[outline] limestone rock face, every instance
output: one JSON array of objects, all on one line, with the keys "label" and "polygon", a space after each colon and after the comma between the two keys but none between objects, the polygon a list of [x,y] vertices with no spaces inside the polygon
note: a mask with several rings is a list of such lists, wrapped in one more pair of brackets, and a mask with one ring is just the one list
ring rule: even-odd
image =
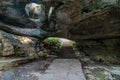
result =
[{"label": "limestone rock face", "polygon": [[13,46],[10,41],[6,39],[2,39],[3,48],[2,55],[3,56],[8,56],[14,54],[14,50]]},{"label": "limestone rock face", "polygon": [[27,26],[31,27],[35,27],[36,26],[31,26],[35,24],[29,20],[26,14],[24,9],[25,5],[26,4],[30,2],[23,0],[16,0],[18,1],[12,0],[1,0],[0,5],[1,6],[0,9],[0,17],[1,21],[11,25],[22,27],[29,27]]},{"label": "limestone rock face", "polygon": [[[77,0],[73,1],[64,3],[61,7],[57,9],[56,13],[57,19],[57,26],[59,27],[60,33],[56,33],[55,36],[69,38],[76,41],[80,41],[79,40],[91,38],[91,39],[102,38],[100,37],[109,39],[114,36],[114,38],[120,35],[119,30],[120,26],[119,28],[120,23],[119,25],[120,15],[119,17],[120,10],[119,12],[120,8],[118,7],[111,6],[102,8],[101,6],[106,5],[108,5],[103,2],[102,2],[95,0],[89,0],[88,4],[87,2],[83,0]],[[87,7],[89,9],[91,10],[87,12],[85,8]],[[80,5],[76,4],[79,3],[80,3]],[[105,1],[108,3],[110,2]],[[91,6],[90,8],[88,7]]]},{"label": "limestone rock face", "polygon": [[81,19],[83,15],[82,14],[80,10],[82,10],[82,9],[85,5],[84,0],[63,0],[63,3],[65,3],[56,10],[57,25],[56,26],[60,29],[58,30],[62,33],[56,33],[55,36],[60,36],[68,38],[69,36],[69,35],[68,31],[70,27]]},{"label": "limestone rock face", "polygon": [[86,57],[88,57],[93,60],[105,63],[111,63],[114,64],[112,63],[119,64],[120,64],[119,59],[120,61],[120,52],[119,54],[120,50],[120,45],[119,47],[120,43],[119,40],[120,40],[118,37],[117,39],[113,39],[103,40],[89,41],[83,41],[79,42],[79,48],[80,52],[83,52]]},{"label": "limestone rock face", "polygon": [[56,14],[58,21],[64,24],[72,24],[78,21],[79,21],[79,18],[80,20],[82,15],[80,11],[85,5],[84,2],[84,0],[72,0],[68,1],[66,0],[62,2],[64,2],[64,4],[59,8],[58,9],[56,12]]},{"label": "limestone rock face", "polygon": [[[72,40],[74,40],[78,42],[80,46],[79,47],[80,51],[81,51],[87,56],[94,60],[101,61],[105,63],[119,63],[120,53],[119,55],[120,49],[120,45],[119,47],[120,41],[119,43],[120,27],[120,15],[119,17],[120,12],[120,8],[118,7],[110,6],[105,8],[101,8],[101,6],[105,5],[103,3],[99,4],[98,3],[100,2],[93,2],[98,0],[85,0],[85,3],[81,1],[81,3],[79,7],[77,6],[79,2],[74,2],[74,1],[70,4],[65,4],[60,7],[56,13],[57,18],[58,22],[58,26],[59,26],[61,31],[60,33],[56,33],[55,36],[68,38]],[[113,4],[117,1],[114,0],[114,1],[109,0],[103,0],[103,2]],[[94,10],[92,11],[86,11],[85,6],[86,6],[89,8],[90,5],[90,10]],[[73,17],[70,15],[74,14],[74,10],[75,10],[76,16],[73,16]],[[77,0],[79,1],[81,0]],[[85,10],[83,10],[84,8]],[[72,5],[74,6],[71,6]],[[80,14],[77,14],[78,13]]]},{"label": "limestone rock face", "polygon": [[36,51],[34,47],[35,46],[35,42],[37,41],[35,38],[33,42],[33,38],[18,36],[14,35],[6,33],[7,32],[0,31],[0,56],[20,56],[18,57],[22,56],[20,57],[26,57],[32,54],[32,58],[33,56],[35,59],[36,55]]},{"label": "limestone rock face", "polygon": [[101,1],[113,4],[117,2],[118,1],[120,0],[103,0]]},{"label": "limestone rock face", "polygon": [[[6,38],[0,35],[1,36],[0,39],[1,40],[0,47],[0,55],[3,56],[9,56],[14,54],[14,48],[10,41]],[[1,37],[2,37],[2,38],[1,39]]]},{"label": "limestone rock face", "polygon": [[2,44],[0,42],[0,54],[2,51]]},{"label": "limestone rock face", "polygon": [[[50,4],[47,10],[49,10],[50,5],[53,5],[51,1],[62,1],[63,4],[55,10],[55,19],[53,19],[56,24],[55,23],[55,28],[57,27],[59,31],[50,33],[50,37],[52,35],[56,37],[68,38],[77,42],[79,42],[80,46],[79,45],[80,50],[84,52],[88,56],[94,56],[93,59],[96,59],[101,61],[101,56],[107,56],[110,58],[106,58],[109,60],[113,57],[119,60],[120,58],[119,54],[120,52],[120,41],[119,43],[120,37],[120,18],[119,13],[120,15],[120,9],[119,5],[115,4],[116,0],[47,0],[45,1],[49,3],[45,3],[47,4],[51,3]],[[31,23],[25,13],[24,8],[26,3],[30,3],[24,0],[15,0],[18,2],[15,2],[11,0],[1,0],[2,4],[4,3],[4,7],[0,7],[0,21],[5,23],[8,24],[8,23],[16,26],[18,25],[24,27],[33,27],[34,24]],[[25,40],[29,41],[29,39],[21,37],[16,37],[18,42],[16,46],[15,44],[15,52],[16,54],[21,53],[29,53],[25,55],[27,55],[31,52],[34,53],[34,49],[33,47],[34,43],[29,44],[31,43],[25,44],[27,43],[22,43],[21,40]],[[2,47],[0,50],[4,50],[3,49],[2,39],[0,42],[1,43],[0,47]],[[115,6],[111,5],[111,3],[116,5]],[[95,54],[100,55],[100,56],[96,56]],[[107,5],[103,3],[107,3],[109,5]],[[111,58],[109,56],[109,54],[111,54]],[[47,26],[47,30],[49,27],[50,26]],[[31,26],[26,26],[29,24]],[[31,49],[32,47],[32,51],[30,51]],[[46,24],[45,27],[43,28],[46,28]],[[13,41],[13,42],[17,43],[14,41]],[[109,4],[110,2],[110,6]]]},{"label": "limestone rock face", "polygon": [[[34,40],[28,37],[16,36],[14,37],[16,37],[16,41],[15,44],[13,44],[15,47],[14,46],[15,50],[15,55],[18,56],[27,57],[28,56],[32,56],[32,58],[35,58],[36,56],[35,41],[37,40],[32,41]],[[14,42],[13,40],[12,44]],[[13,36],[14,36],[14,35],[13,34]]]}]

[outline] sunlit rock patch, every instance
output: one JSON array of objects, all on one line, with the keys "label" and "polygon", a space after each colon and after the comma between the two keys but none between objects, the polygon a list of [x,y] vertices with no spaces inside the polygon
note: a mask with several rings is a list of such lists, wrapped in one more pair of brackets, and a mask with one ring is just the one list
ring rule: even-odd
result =
[{"label": "sunlit rock patch", "polygon": [[23,44],[33,43],[33,42],[30,38],[26,37],[19,37],[20,42]]},{"label": "sunlit rock patch", "polygon": [[9,39],[7,39],[4,35],[0,34],[0,55],[3,56],[9,56],[14,54],[14,48],[12,44]]},{"label": "sunlit rock patch", "polygon": [[34,45],[35,47],[35,41],[36,43],[37,39],[29,38],[31,37],[18,36],[6,33],[2,31],[0,31],[0,55],[3,56],[15,56],[13,57],[17,56],[22,57],[27,57],[27,56],[31,58],[33,57],[34,59],[36,57],[36,53],[35,49]]}]

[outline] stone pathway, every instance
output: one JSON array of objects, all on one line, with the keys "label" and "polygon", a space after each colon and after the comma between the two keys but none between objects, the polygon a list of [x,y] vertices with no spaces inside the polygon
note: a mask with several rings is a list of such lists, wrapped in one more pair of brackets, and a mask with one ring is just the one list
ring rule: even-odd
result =
[{"label": "stone pathway", "polygon": [[75,59],[76,57],[76,56],[72,47],[73,46],[63,46],[61,49],[61,54],[60,58],[64,58],[63,59],[65,58],[70,59]]},{"label": "stone pathway", "polygon": [[53,61],[53,62],[45,72],[45,74],[43,74],[39,80],[86,80],[82,69],[81,66],[81,62],[80,64],[79,60],[75,59],[57,59]]},{"label": "stone pathway", "polygon": [[0,71],[0,80],[86,80],[82,69],[81,66],[81,62],[80,64],[79,60],[75,59],[55,59],[51,64],[51,60],[39,61],[41,60],[31,62],[9,70],[5,71]]},{"label": "stone pathway", "polygon": [[35,61],[28,63],[22,65],[18,67],[13,67],[15,68],[4,71],[0,71],[0,80],[42,80],[40,79],[42,75],[43,73],[44,75],[44,72],[48,67],[51,63],[51,60],[46,60],[42,61],[39,60]]}]

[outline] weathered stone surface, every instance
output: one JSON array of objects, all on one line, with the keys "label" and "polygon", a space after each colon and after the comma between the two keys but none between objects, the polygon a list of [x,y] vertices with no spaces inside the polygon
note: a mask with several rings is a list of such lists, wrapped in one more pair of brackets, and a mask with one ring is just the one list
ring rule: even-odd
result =
[{"label": "weathered stone surface", "polygon": [[6,33],[7,32],[0,31],[0,55],[3,56],[12,56],[10,55],[17,56],[27,56],[31,55],[32,58],[36,58],[36,51],[34,47],[35,45],[35,41],[36,43],[37,39],[35,39],[27,37],[18,36]]},{"label": "weathered stone surface", "polygon": [[89,64],[83,67],[85,75],[86,75],[87,80],[119,80],[120,78],[120,66],[110,65],[106,65],[94,64],[90,65],[92,64]]},{"label": "weathered stone surface", "polygon": [[0,21],[2,21],[8,24],[17,26],[21,27],[25,26],[23,27],[28,27],[29,25],[29,29],[31,27],[35,27],[33,24],[35,23],[30,22],[27,18],[24,8],[25,4],[29,2],[28,1],[22,0],[15,1],[13,0],[8,0],[4,1],[6,0],[1,0],[0,5],[1,6],[0,9],[0,18],[1,20]]},{"label": "weathered stone surface", "polygon": [[86,80],[84,74],[82,70],[81,65],[79,61],[75,59],[57,59],[53,61],[53,63],[49,66],[48,70],[45,71],[46,74],[43,74],[40,79],[41,80]]},{"label": "weathered stone surface", "polygon": [[0,54],[2,50],[2,44],[0,42]]},{"label": "weathered stone surface", "polygon": [[[111,5],[111,3],[113,4],[114,2],[110,0],[105,0],[103,1],[108,3],[111,2],[110,5],[103,5],[100,0],[62,0],[62,2],[63,4],[55,10],[56,18],[54,19],[56,23],[56,25],[55,25],[58,29],[59,31],[48,33],[51,34],[46,36],[53,36],[62,37],[70,39],[77,41],[81,45],[79,48],[83,47],[82,48],[82,51],[86,51],[88,53],[94,53],[94,55],[97,51],[100,55],[103,53],[116,53],[114,56],[115,58],[117,55],[119,60],[119,48],[120,28],[120,15],[119,17],[120,12],[120,8],[118,4]],[[4,7],[1,7],[0,12],[2,19],[1,17],[1,21],[5,22],[7,24],[3,19],[7,19],[8,23],[10,21],[14,21],[14,26],[17,22],[19,26],[24,23],[26,24],[26,22],[31,23],[27,20],[25,15],[24,17],[25,20],[21,20],[24,18],[19,15],[22,11],[24,9],[23,5],[24,5],[28,2],[24,2],[23,1],[24,0],[18,0],[18,3],[20,4],[16,4],[17,6],[11,9],[11,7],[7,6],[6,10],[4,10]],[[26,30],[26,33],[23,32],[25,32],[24,29],[20,29],[19,31],[19,28],[13,28],[12,31],[16,31],[12,33],[15,33],[21,31],[22,31],[22,33],[27,34],[28,32],[32,33],[32,37],[36,37],[40,36],[41,39],[41,35],[45,36],[42,34],[36,34],[38,33],[36,32],[41,33],[41,31],[31,30],[30,31]],[[19,13],[18,15],[16,14],[20,19],[17,19],[19,18],[13,20],[14,17],[10,18],[8,17],[11,17],[11,14],[5,12],[13,10],[15,11],[10,13]],[[5,30],[6,26],[5,28],[6,25],[4,27],[4,29],[2,25],[1,29],[10,32],[12,32],[7,30],[10,29],[11,31],[11,26],[6,30]],[[90,44],[91,45],[89,49],[93,50],[92,51],[86,50],[86,47],[88,48],[87,44]],[[10,4],[9,1],[7,5],[14,4],[14,3],[11,2]],[[10,16],[4,16],[4,13],[7,13],[5,14]],[[92,46],[93,43],[98,46]],[[18,9],[18,6],[20,6],[21,9]],[[43,27],[49,29],[48,25],[47,27]],[[49,6],[52,5],[50,0],[50,4]],[[109,46],[109,45],[112,45],[110,49]],[[22,2],[24,3],[22,6],[21,4]],[[99,52],[98,52],[96,48],[98,48]],[[23,34],[19,33],[16,35],[21,34],[21,35]],[[27,27],[31,27],[32,25],[31,26],[27,26]],[[53,2],[54,5],[54,1],[52,0]],[[6,0],[5,4],[7,2]],[[8,9],[7,9],[8,7],[10,8]],[[85,46],[82,46],[84,44]],[[117,47],[114,46],[118,45],[117,46]],[[112,57],[114,55],[110,56]],[[15,9],[17,8],[18,10]],[[56,0],[58,1],[60,0]],[[115,1],[117,0],[113,0]],[[48,3],[45,4],[48,4],[49,2]],[[23,27],[25,27],[24,25]],[[46,30],[45,28],[44,30]],[[33,33],[31,32],[33,31]],[[19,12],[16,12],[17,11]],[[111,40],[112,39],[114,40]],[[99,44],[101,45],[98,45]]]},{"label": "weathered stone surface", "polygon": [[78,22],[81,18],[82,15],[80,11],[85,5],[84,4],[84,0],[73,0],[75,1],[72,0],[68,1],[67,0],[63,1],[64,3],[61,7],[57,9],[56,14],[57,18],[59,22],[58,23],[68,24],[72,24]]},{"label": "weathered stone surface", "polygon": [[14,48],[10,41],[7,39],[2,39],[3,48],[2,52],[2,56],[9,56],[14,54]]},{"label": "weathered stone surface", "polygon": [[48,59],[50,60],[45,60],[41,61],[39,60],[27,63],[28,64],[24,64],[17,67],[15,67],[6,71],[0,71],[0,79],[3,80],[40,80],[40,78],[44,72],[48,67],[51,63],[52,60]]},{"label": "weathered stone surface", "polygon": [[120,50],[120,45],[119,47],[120,42],[119,41],[120,39],[118,38],[119,39],[114,39],[104,40],[90,41],[83,41],[79,42],[79,50],[84,53],[85,56],[90,58],[92,60],[108,64],[109,63],[116,64],[120,64],[119,59],[120,61],[120,52],[119,54]]},{"label": "weathered stone surface", "polygon": [[75,52],[74,51],[72,47],[73,46],[62,46],[60,56],[60,58],[67,58],[71,59],[76,58]]},{"label": "weathered stone surface", "polygon": [[27,58],[18,58],[14,59],[0,59],[0,70],[7,70],[19,65],[25,63],[29,61]]},{"label": "weathered stone surface", "polygon": [[[119,21],[120,19],[119,12],[120,14],[119,10],[120,8],[114,7],[116,8],[112,7],[111,8],[103,9],[99,11],[92,13],[91,13],[87,16],[86,17],[82,17],[80,21],[74,24],[68,25],[61,24],[61,32],[55,34],[56,36],[63,37],[63,36],[71,39],[76,41],[88,39],[88,40],[91,39],[105,39],[118,38],[120,34],[119,31],[119,27],[120,29],[119,24],[120,26]],[[115,14],[117,15],[114,15]]]},{"label": "weathered stone surface", "polygon": [[1,50],[0,48],[0,55],[3,56],[9,56],[14,54],[14,48],[11,42],[6,38],[5,39],[5,35],[4,37],[1,33],[0,36],[0,42],[1,40],[0,46]]},{"label": "weathered stone surface", "polygon": [[101,1],[109,3],[114,4],[118,1],[120,0],[103,0]]},{"label": "weathered stone surface", "polygon": [[[76,41],[79,42],[79,47],[80,51],[82,51],[86,56],[91,58],[92,60],[96,60],[100,62],[107,63],[114,63],[119,64],[119,60],[120,56],[119,57],[120,48],[119,44],[120,44],[119,40],[120,32],[119,33],[120,27],[120,18],[119,13],[120,15],[120,9],[119,7],[115,7],[114,5],[107,7],[103,9],[100,7],[103,7],[99,5],[100,8],[97,10],[80,14],[79,13],[79,17],[77,13],[77,17],[74,16],[74,18],[72,18],[69,16],[72,12],[73,6],[70,5],[75,3],[74,2],[73,0],[73,3],[69,4],[67,4],[67,8],[66,9],[66,5],[62,5],[58,10],[56,13],[58,21],[58,23],[57,23],[60,28],[60,32],[55,34],[55,36],[68,38]],[[98,0],[94,0],[91,2],[92,0],[86,0],[87,3],[83,3],[83,7],[80,8],[76,7],[77,8],[75,12],[80,12],[79,8],[80,9],[84,8],[85,5],[92,7],[96,7],[94,5],[99,4],[95,2],[93,2]],[[116,2],[115,0],[111,2],[110,0],[103,0],[103,2],[105,2],[108,4],[115,4]],[[104,5],[107,5],[105,4],[101,3]],[[75,21],[76,19],[78,21]],[[75,20],[73,19],[75,18]]]}]

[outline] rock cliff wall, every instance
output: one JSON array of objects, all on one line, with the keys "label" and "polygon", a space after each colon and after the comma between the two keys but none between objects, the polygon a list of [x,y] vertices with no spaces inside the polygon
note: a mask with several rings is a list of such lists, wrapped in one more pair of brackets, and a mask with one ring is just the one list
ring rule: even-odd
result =
[{"label": "rock cliff wall", "polygon": [[[47,28],[45,25],[43,29],[47,31],[50,31],[51,34],[48,36],[52,36],[66,38],[73,40],[79,43],[80,46],[79,47],[81,51],[85,52],[85,54],[95,60],[109,61],[108,62],[112,60],[114,62],[118,62],[120,58],[120,41],[119,43],[120,37],[120,31],[119,33],[120,27],[120,18],[119,13],[120,15],[120,9],[119,0],[48,0],[43,2],[46,6],[46,10],[48,13],[49,7],[49,6],[53,6],[57,7],[54,11],[54,15],[52,15],[54,19],[51,19],[54,25],[52,25],[52,28],[50,28],[47,23]],[[2,0],[0,6],[0,21],[5,23],[9,25],[13,25],[17,27],[28,28],[34,28],[36,27],[35,23],[31,22],[28,18],[24,10],[25,4],[29,3],[29,1],[21,0],[14,1],[12,0]],[[9,49],[12,49],[11,54],[13,50],[13,47]],[[3,44],[0,44],[0,48],[1,46]],[[38,3],[41,3],[39,0]],[[2,47],[0,50],[1,51]]]}]

